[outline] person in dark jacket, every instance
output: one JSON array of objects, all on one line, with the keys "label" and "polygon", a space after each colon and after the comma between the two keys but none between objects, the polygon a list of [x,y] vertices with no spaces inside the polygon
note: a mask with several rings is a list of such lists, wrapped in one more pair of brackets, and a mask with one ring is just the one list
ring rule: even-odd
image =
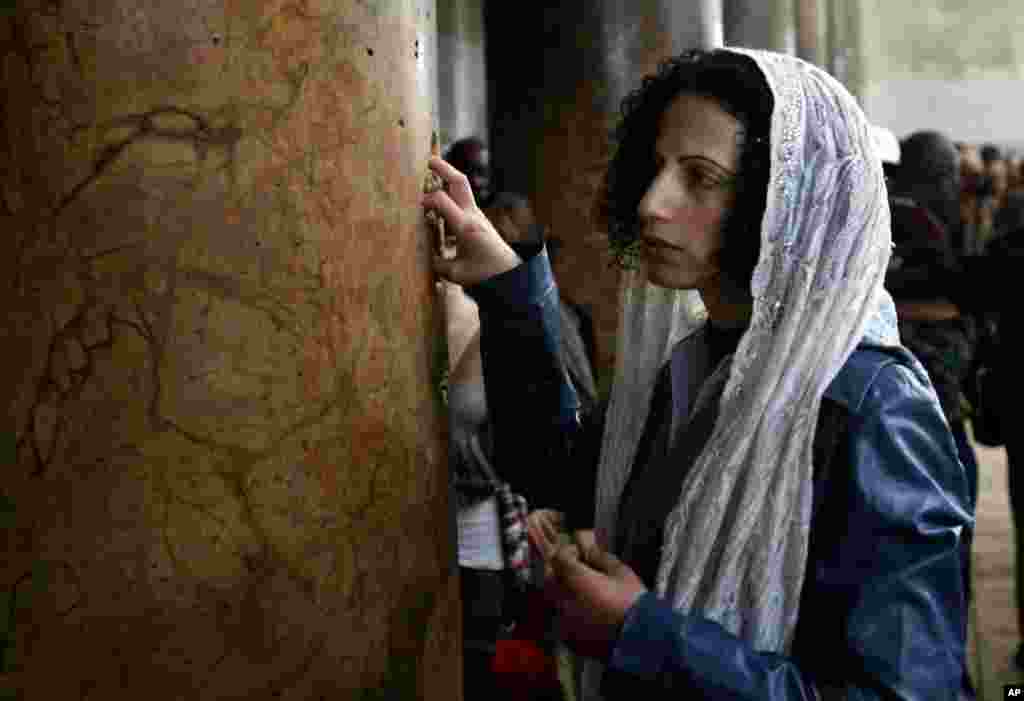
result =
[{"label": "person in dark jacket", "polygon": [[[559,602],[561,633],[588,660],[583,698],[828,699],[957,699],[965,673],[965,614],[959,552],[961,532],[972,527],[964,471],[927,372],[899,343],[894,306],[883,286],[891,242],[883,171],[863,115],[847,92],[823,71],[793,57],[745,50],[690,51],[666,63],[627,100],[600,207],[624,265],[617,377],[604,423],[591,519],[581,507],[568,519],[577,541],[552,553],[551,595]],[[438,274],[464,285],[480,306],[483,371],[499,457],[535,465],[534,502],[571,509],[558,486],[581,443],[576,400],[558,350],[558,294],[543,245],[510,247],[478,210],[464,176],[438,158],[430,166],[450,187],[423,197],[424,207],[440,212],[461,244],[456,260],[434,259]],[[553,548],[553,534],[539,534],[538,547]]]},{"label": "person in dark jacket", "polygon": [[[896,304],[901,342],[917,357],[928,372],[958,447],[958,454],[967,476],[972,515],[977,497],[978,464],[966,427],[966,410],[963,390],[973,363],[977,341],[977,321],[957,305],[959,259],[951,235],[959,216],[961,176],[960,154],[952,141],[942,134],[934,131],[919,131],[906,138],[901,148],[901,158],[894,177],[890,207],[894,248],[886,278],[886,286]],[[970,599],[970,536],[965,534],[962,553],[965,589]]]},{"label": "person in dark jacket", "polygon": [[[562,348],[567,371],[581,405],[581,411],[588,414],[595,410],[597,403],[597,388],[593,370],[596,351],[592,319],[588,311],[561,294],[560,299]],[[524,195],[503,190],[495,195],[486,210],[487,215],[507,243],[544,243],[553,268],[556,262],[556,251],[562,246],[560,241],[548,238],[543,227],[537,221],[529,201]]]},{"label": "person in dark jacket", "polygon": [[[990,370],[996,378],[990,385],[998,390],[992,399],[997,407],[998,429],[1006,449],[1009,499],[1015,534],[1015,583],[1019,635],[1024,639],[1024,431],[1016,430],[1021,427],[1020,410],[1017,404],[1024,395],[1024,365],[1019,361],[1024,347],[1020,330],[1024,325],[1024,309],[1019,302],[1019,296],[1006,291],[1018,289],[1021,272],[1024,268],[1024,223],[1018,228],[1010,230],[993,241],[985,255],[965,258],[963,276],[958,287],[962,291],[961,303],[974,313],[995,315],[999,343],[995,346]],[[1015,665],[1024,671],[1024,642],[1015,653]]]},{"label": "person in dark jacket", "polygon": [[476,202],[483,207],[488,205],[493,195],[492,182],[492,171],[490,159],[490,152],[484,141],[474,135],[457,140],[449,147],[445,154],[445,160],[467,176]]}]

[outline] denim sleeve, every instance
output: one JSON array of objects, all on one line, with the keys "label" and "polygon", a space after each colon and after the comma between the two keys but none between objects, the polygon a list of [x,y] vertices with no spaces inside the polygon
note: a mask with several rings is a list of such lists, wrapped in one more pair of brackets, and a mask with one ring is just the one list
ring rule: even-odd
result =
[{"label": "denim sleeve", "polygon": [[478,304],[481,323],[481,354],[489,417],[493,433],[494,465],[500,477],[526,498],[530,508],[564,508],[571,489],[570,459],[580,428],[578,409],[580,405],[562,359],[558,288],[555,283],[546,251],[542,245],[513,246],[524,260],[519,266],[465,290]]},{"label": "denim sleeve", "polygon": [[[696,698],[785,701],[839,698],[853,700],[954,701],[960,688],[964,666],[966,613],[960,567],[959,542],[963,529],[973,527],[966,505],[966,482],[952,438],[936,401],[908,368],[894,364],[879,373],[850,429],[847,528],[821,534],[827,540],[816,561],[808,563],[805,585],[838,604],[823,612],[828,620],[805,622],[813,637],[817,663],[756,650],[714,622],[697,615],[677,612],[651,592],[644,594],[628,612],[607,667],[627,685],[647,690],[646,697],[671,699]],[[839,634],[828,634],[834,623]]]}]

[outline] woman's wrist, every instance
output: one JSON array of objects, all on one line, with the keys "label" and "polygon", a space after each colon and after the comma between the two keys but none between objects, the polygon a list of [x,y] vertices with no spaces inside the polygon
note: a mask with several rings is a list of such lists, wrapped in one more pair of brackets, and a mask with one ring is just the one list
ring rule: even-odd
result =
[{"label": "woman's wrist", "polygon": [[510,246],[506,243],[501,256],[497,258],[495,262],[494,271],[485,278],[485,280],[505,273],[516,268],[524,262],[522,257]]}]

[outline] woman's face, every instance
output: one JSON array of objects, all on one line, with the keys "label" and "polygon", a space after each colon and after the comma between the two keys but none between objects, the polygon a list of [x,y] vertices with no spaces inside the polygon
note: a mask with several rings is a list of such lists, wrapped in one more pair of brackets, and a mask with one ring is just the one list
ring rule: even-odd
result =
[{"label": "woman's face", "polygon": [[988,173],[992,179],[993,187],[993,194],[996,200],[1002,200],[1005,196],[1009,187],[1009,171],[1007,162],[1001,159],[991,162],[988,169]]},{"label": "woman's face", "polygon": [[703,289],[718,284],[720,272],[719,261],[722,244],[722,223],[734,200],[734,183],[739,161],[741,123],[721,108],[713,99],[683,93],[669,104],[660,121],[655,150],[656,173],[637,209],[642,223],[641,250],[650,281],[659,286],[676,289]]}]

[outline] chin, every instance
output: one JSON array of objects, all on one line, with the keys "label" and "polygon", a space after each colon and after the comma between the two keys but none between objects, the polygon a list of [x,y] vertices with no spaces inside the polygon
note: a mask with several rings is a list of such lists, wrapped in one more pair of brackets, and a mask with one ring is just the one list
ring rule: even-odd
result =
[{"label": "chin", "polygon": [[694,290],[699,288],[702,276],[675,269],[666,270],[660,265],[648,263],[646,271],[647,280],[652,284],[663,288],[679,290]]}]

